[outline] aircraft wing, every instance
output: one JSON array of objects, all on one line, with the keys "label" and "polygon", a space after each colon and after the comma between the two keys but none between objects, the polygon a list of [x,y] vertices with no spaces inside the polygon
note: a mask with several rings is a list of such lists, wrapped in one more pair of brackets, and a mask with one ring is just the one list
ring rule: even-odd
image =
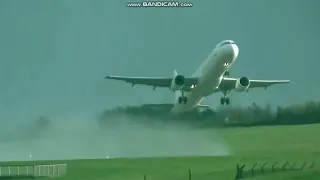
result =
[{"label": "aircraft wing", "polygon": [[[173,79],[174,78],[158,77],[134,77],[116,76],[107,76],[104,78],[114,80],[123,81],[132,84],[132,86],[137,85],[135,84],[142,85],[153,86],[154,88],[157,87],[167,87],[169,88]],[[196,85],[198,82],[198,78],[196,77],[185,77],[185,86],[190,87],[193,85]]]},{"label": "aircraft wing", "polygon": [[[288,83],[291,81],[289,80],[250,80],[250,85],[248,89],[255,88],[260,88],[258,87],[267,88],[272,85],[277,84],[281,84]],[[225,90],[231,90],[235,88],[236,82],[239,79],[235,78],[230,78],[224,77],[221,82],[219,86],[220,89],[220,87]]]}]

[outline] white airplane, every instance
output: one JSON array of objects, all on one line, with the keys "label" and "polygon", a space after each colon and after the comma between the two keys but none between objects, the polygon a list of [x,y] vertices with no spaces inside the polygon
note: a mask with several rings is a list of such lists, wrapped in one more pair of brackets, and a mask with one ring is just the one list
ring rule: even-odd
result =
[{"label": "white airplane", "polygon": [[107,76],[106,79],[120,80],[132,84],[132,88],[135,84],[153,86],[153,90],[157,87],[164,87],[176,93],[171,113],[178,114],[188,111],[195,109],[193,108],[204,106],[200,104],[205,97],[217,92],[222,92],[223,96],[221,99],[221,105],[226,104],[227,106],[230,102],[228,95],[232,90],[239,92],[247,92],[251,88],[262,87],[266,88],[274,84],[289,83],[291,80],[252,80],[247,77],[231,78],[229,77],[229,69],[235,61],[240,50],[233,40],[224,40],[215,47],[208,57],[191,77],[186,77],[180,74],[175,70],[172,78],[164,77],[136,77],[114,76]]}]

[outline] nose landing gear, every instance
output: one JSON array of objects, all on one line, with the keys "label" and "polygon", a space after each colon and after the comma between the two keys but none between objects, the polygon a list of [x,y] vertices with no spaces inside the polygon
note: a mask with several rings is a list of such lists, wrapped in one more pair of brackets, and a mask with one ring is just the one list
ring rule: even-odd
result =
[{"label": "nose landing gear", "polygon": [[230,74],[228,70],[229,64],[230,63],[225,62],[227,63],[223,63],[225,64],[223,65],[225,69],[224,76],[229,76]]}]

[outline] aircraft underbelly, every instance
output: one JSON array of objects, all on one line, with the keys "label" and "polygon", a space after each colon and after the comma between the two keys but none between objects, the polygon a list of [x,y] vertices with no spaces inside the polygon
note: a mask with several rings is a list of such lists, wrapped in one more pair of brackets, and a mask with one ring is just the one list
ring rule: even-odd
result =
[{"label": "aircraft underbelly", "polygon": [[201,83],[199,84],[200,88],[202,91],[202,95],[205,97],[210,95],[214,92],[215,88],[219,85],[220,81],[220,77],[221,75],[225,70],[223,66],[224,62],[224,59],[220,57],[218,57],[210,64],[208,64],[208,67],[203,72],[202,81],[200,81]]}]

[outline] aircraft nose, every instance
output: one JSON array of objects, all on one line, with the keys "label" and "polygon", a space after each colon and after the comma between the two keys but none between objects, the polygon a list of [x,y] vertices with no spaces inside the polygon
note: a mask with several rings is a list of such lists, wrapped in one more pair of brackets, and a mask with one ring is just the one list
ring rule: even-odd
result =
[{"label": "aircraft nose", "polygon": [[237,58],[239,51],[238,47],[237,45],[233,43],[234,44],[229,44],[225,45],[222,47],[222,51],[226,58],[227,57],[229,59],[233,59]]},{"label": "aircraft nose", "polygon": [[230,51],[231,55],[232,53],[233,58],[236,58],[238,56],[239,50],[238,46],[235,44],[231,44]]}]

